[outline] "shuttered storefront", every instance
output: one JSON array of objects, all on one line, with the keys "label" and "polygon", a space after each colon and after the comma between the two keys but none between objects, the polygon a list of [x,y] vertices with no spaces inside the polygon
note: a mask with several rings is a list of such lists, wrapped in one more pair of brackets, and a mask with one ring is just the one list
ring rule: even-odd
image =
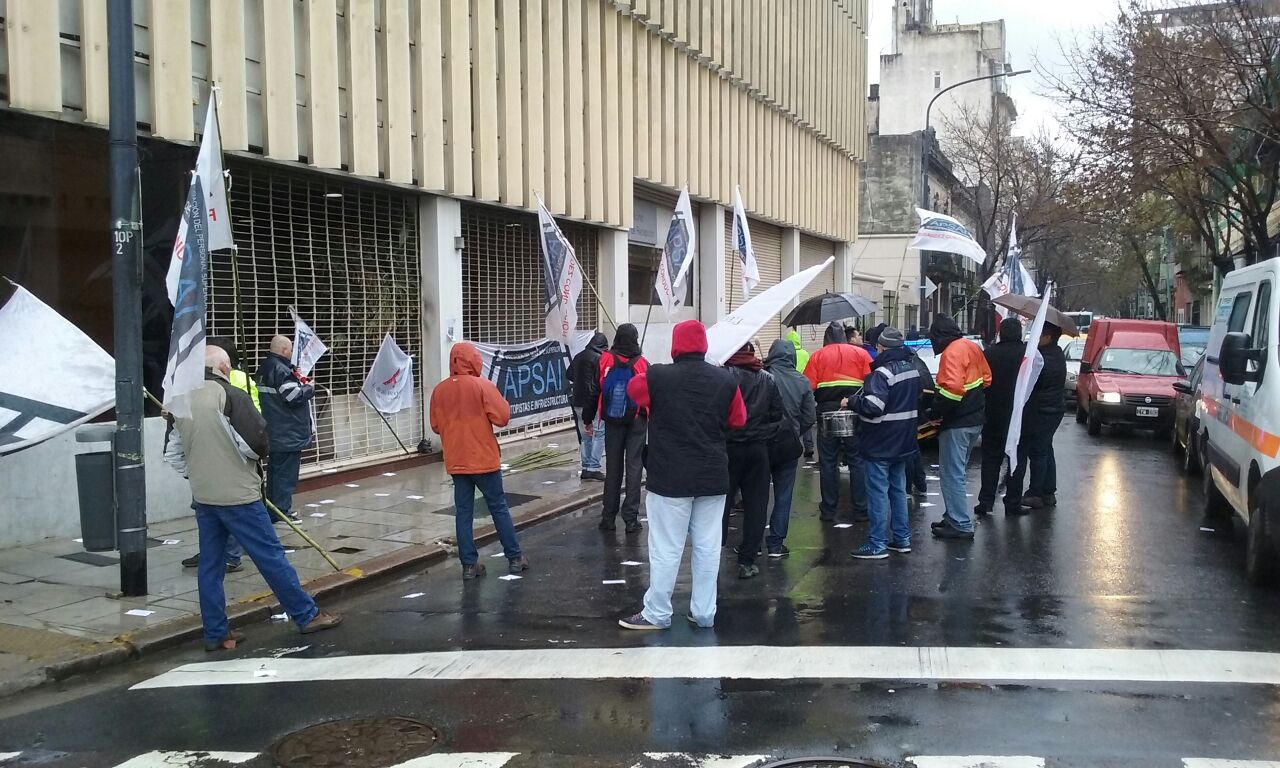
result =
[{"label": "shuttered storefront", "polygon": [[253,376],[274,334],[294,335],[288,307],[293,306],[330,349],[313,370],[318,392],[315,404],[316,439],[304,455],[304,465],[312,470],[403,454],[395,439],[374,410],[359,398],[359,391],[384,335],[390,331],[403,349],[415,358],[415,405],[389,418],[402,440],[412,449],[424,436],[421,359],[423,346],[417,198],[380,185],[353,183],[331,176],[291,171],[256,163],[233,162],[229,203],[237,248],[238,300],[230,253],[220,251],[211,257],[208,281],[208,322],[210,335],[236,337],[237,304],[244,323],[242,358]]},{"label": "shuttered storefront", "polygon": [[[492,207],[468,204],[462,206],[462,228],[465,247],[463,258],[463,334],[468,340],[490,344],[516,344],[546,337],[543,290],[543,268],[537,215]],[[594,285],[598,285],[598,234],[595,228],[558,219],[558,224],[574,248],[585,277]],[[585,283],[577,305],[579,330],[589,330],[598,327],[598,306],[595,296]],[[568,419],[555,419],[521,428],[525,432]]]},{"label": "shuttered storefront", "polygon": [[[800,240],[799,267],[801,271],[822,264],[834,254],[833,242],[801,233]],[[834,292],[836,286],[834,262],[801,292],[801,300],[819,296],[826,292]],[[800,326],[798,330],[807,349],[813,351],[821,347],[825,326],[820,325]]]},{"label": "shuttered storefront", "polygon": [[[761,281],[752,291],[753,296],[777,284],[781,279],[781,229],[768,223],[749,218],[748,224]],[[726,250],[725,278],[726,282],[726,314],[742,305],[744,298],[742,290],[742,266],[739,256],[733,247],[732,226],[732,213],[727,211],[725,236]],[[762,357],[766,355],[771,344],[782,335],[779,316],[763,327],[755,336],[757,351]]]}]

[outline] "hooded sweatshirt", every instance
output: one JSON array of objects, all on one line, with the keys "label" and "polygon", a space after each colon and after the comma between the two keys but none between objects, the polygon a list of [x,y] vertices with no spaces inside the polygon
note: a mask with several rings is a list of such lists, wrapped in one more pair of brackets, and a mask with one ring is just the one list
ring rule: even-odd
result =
[{"label": "hooded sweatshirt", "polygon": [[[644,373],[648,367],[648,363],[641,353],[638,330],[634,324],[624,323],[617,328],[612,348],[602,353],[599,359],[597,382],[597,397],[584,408],[583,419],[586,423],[594,422],[599,413],[603,419],[603,393],[604,382],[610,370],[619,365],[631,366],[633,377]],[[633,413],[630,417],[619,420],[620,423],[629,423],[635,418]]]},{"label": "hooded sweatshirt", "polygon": [[785,340],[791,343],[795,352],[795,367],[798,372],[803,373],[810,358],[810,354],[803,345],[801,337],[797,329],[791,328],[786,335]]},{"label": "hooded sweatshirt", "polygon": [[492,428],[506,426],[510,418],[510,406],[493,383],[481,377],[482,365],[479,353],[470,343],[460,342],[453,346],[450,353],[450,377],[438,384],[432,393],[430,401],[430,424],[433,431],[441,436],[446,470],[450,475],[468,475],[492,473],[501,469],[500,450]]},{"label": "hooded sweatshirt", "polygon": [[749,343],[726,361],[725,367],[735,378],[748,414],[747,422],[742,429],[735,430],[728,435],[728,443],[751,443],[766,444],[776,436],[785,416],[784,409],[778,389],[774,381],[763,369],[762,363],[754,353],[754,347]]},{"label": "hooded sweatshirt", "polygon": [[600,359],[608,344],[607,337],[602,333],[596,332],[587,346],[574,357],[567,372],[568,379],[573,383],[571,406],[584,409],[599,398],[599,381],[597,377]]},{"label": "hooded sweatshirt", "polygon": [[937,395],[934,401],[934,411],[942,421],[941,430],[984,425],[985,419],[985,388],[992,384],[992,372],[982,351],[974,342],[964,338],[961,329],[949,315],[938,313],[930,332],[930,340],[935,353],[940,356],[939,370],[935,380]]},{"label": "hooded sweatshirt", "polygon": [[679,323],[672,331],[672,364],[655,365],[631,379],[627,392],[641,407],[649,410],[648,445],[646,449],[647,488],[651,493],[670,498],[680,498],[724,495],[729,491],[727,445],[728,431],[739,429],[747,423],[747,411],[733,375],[728,370],[706,362],[707,341],[705,328],[696,319]]},{"label": "hooded sweatshirt", "polygon": [[796,369],[794,345],[788,340],[777,340],[772,345],[764,363],[765,369],[772,377],[780,393],[784,410],[792,426],[800,436],[804,434],[816,423],[816,408],[813,393],[807,378]]},{"label": "hooded sweatshirt", "polygon": [[840,409],[840,400],[858,393],[870,372],[872,359],[864,349],[848,344],[843,328],[833,321],[824,335],[824,347],[813,354],[804,372],[815,392],[818,412],[824,413]]},{"label": "hooded sweatshirt", "polygon": [[1006,435],[1013,408],[1013,399],[1017,375],[1024,355],[1025,345],[1022,340],[1022,325],[1016,318],[1007,318],[1000,323],[998,343],[985,350],[984,354],[992,373],[992,383],[986,394],[986,434],[995,436]]}]

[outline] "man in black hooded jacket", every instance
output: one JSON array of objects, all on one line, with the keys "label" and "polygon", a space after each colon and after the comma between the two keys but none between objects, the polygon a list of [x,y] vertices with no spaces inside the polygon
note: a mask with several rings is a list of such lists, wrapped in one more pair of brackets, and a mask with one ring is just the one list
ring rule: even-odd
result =
[{"label": "man in black hooded jacket", "polygon": [[[1065,412],[1065,403],[1061,393],[1065,385],[1066,371],[1065,352],[1058,343],[1062,333],[1057,325],[1045,324],[1037,347],[1043,361],[1043,367],[1024,407],[1021,436],[1018,453],[1020,466],[1008,478],[1005,501],[1006,507],[1015,506],[1030,510],[1056,506],[1056,464],[1053,448],[1053,438]],[[1030,481],[1026,496],[1022,497],[1023,481],[1029,466]]]},{"label": "man in black hooded jacket", "polygon": [[725,362],[725,367],[735,378],[747,411],[747,421],[744,427],[728,433],[729,486],[723,523],[723,541],[728,541],[728,519],[734,499],[741,492],[744,510],[741,541],[737,553],[739,579],[748,579],[760,574],[755,561],[764,539],[769,501],[769,488],[771,476],[769,445],[783,423],[785,412],[778,388],[773,378],[765,372],[752,344],[748,342]]},{"label": "man in black hooded jacket", "polygon": [[605,430],[599,414],[590,422],[584,421],[584,415],[589,409],[594,411],[600,395],[598,374],[601,355],[608,346],[608,338],[602,333],[596,332],[587,346],[574,357],[566,374],[572,384],[571,405],[578,425],[581,459],[580,477],[584,480],[605,481],[601,462],[604,452]]},{"label": "man in black hooded jacket", "polygon": [[[1008,317],[999,324],[999,342],[986,349],[984,353],[992,372],[992,383],[986,394],[986,421],[983,427],[981,452],[982,460],[982,479],[975,513],[979,515],[989,514],[993,510],[1001,473],[1005,460],[1005,447],[1013,406],[1014,391],[1025,348],[1022,325],[1017,317]],[[1012,507],[1006,507],[1006,514],[1018,514],[1021,508],[1016,504]]]}]

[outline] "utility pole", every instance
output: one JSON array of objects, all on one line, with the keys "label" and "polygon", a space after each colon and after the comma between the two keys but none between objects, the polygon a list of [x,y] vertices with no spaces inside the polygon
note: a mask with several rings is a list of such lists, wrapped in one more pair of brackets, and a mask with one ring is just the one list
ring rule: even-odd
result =
[{"label": "utility pole", "polygon": [[143,397],[141,305],[142,253],[134,71],[134,34],[132,0],[108,0],[109,151],[109,179],[113,283],[114,351],[116,367],[116,430],[113,443],[115,500],[119,550],[121,592],[126,596],[142,596],[148,592],[146,535],[145,480],[143,449]]},{"label": "utility pole", "polygon": [[[931,125],[931,111],[934,104],[942,95],[958,87],[972,83],[1006,77],[1013,77],[1030,72],[1032,70],[1021,70],[1012,72],[1004,72],[962,80],[938,91],[927,104],[925,126],[922,132],[921,153],[922,166],[921,171],[922,180],[921,209],[930,210],[929,189],[929,167],[932,156],[933,136]],[[919,327],[922,331],[928,323],[928,316],[926,307],[927,295],[927,252],[921,249],[919,268]]]}]

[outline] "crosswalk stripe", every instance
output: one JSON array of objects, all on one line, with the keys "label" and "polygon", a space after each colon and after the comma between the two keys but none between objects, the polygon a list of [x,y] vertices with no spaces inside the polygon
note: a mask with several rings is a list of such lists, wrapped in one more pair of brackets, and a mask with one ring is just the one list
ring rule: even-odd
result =
[{"label": "crosswalk stripe", "polygon": [[[665,761],[671,764],[686,766],[690,768],[748,768],[758,765],[769,758],[765,755],[746,755],[706,757],[699,759],[685,753],[647,752],[644,757],[657,761]],[[632,768],[644,768],[643,763],[638,763]]]},{"label": "crosswalk stripe", "polygon": [[1270,761],[1234,760],[1199,758],[1183,758],[1183,768],[1280,768],[1280,762]]},{"label": "crosswalk stripe", "polygon": [[439,753],[417,758],[398,764],[392,768],[501,768],[519,753]]},{"label": "crosswalk stripe", "polygon": [[253,752],[210,752],[188,751],[154,751],[138,756],[116,766],[116,768],[193,768],[208,761],[219,761],[232,764],[240,764],[245,763],[257,757],[259,753]]},{"label": "crosswalk stripe", "polygon": [[1027,756],[918,756],[906,759],[917,768],[1044,768],[1046,762],[1043,758]]},{"label": "crosswalk stripe", "polygon": [[1180,650],[959,648],[711,646],[458,651],[314,658],[244,658],[184,665],[132,686],[136,689],[345,680],[630,679],[838,679],[1010,681],[1106,681],[1247,684],[1280,684],[1280,654],[1251,652]]}]

